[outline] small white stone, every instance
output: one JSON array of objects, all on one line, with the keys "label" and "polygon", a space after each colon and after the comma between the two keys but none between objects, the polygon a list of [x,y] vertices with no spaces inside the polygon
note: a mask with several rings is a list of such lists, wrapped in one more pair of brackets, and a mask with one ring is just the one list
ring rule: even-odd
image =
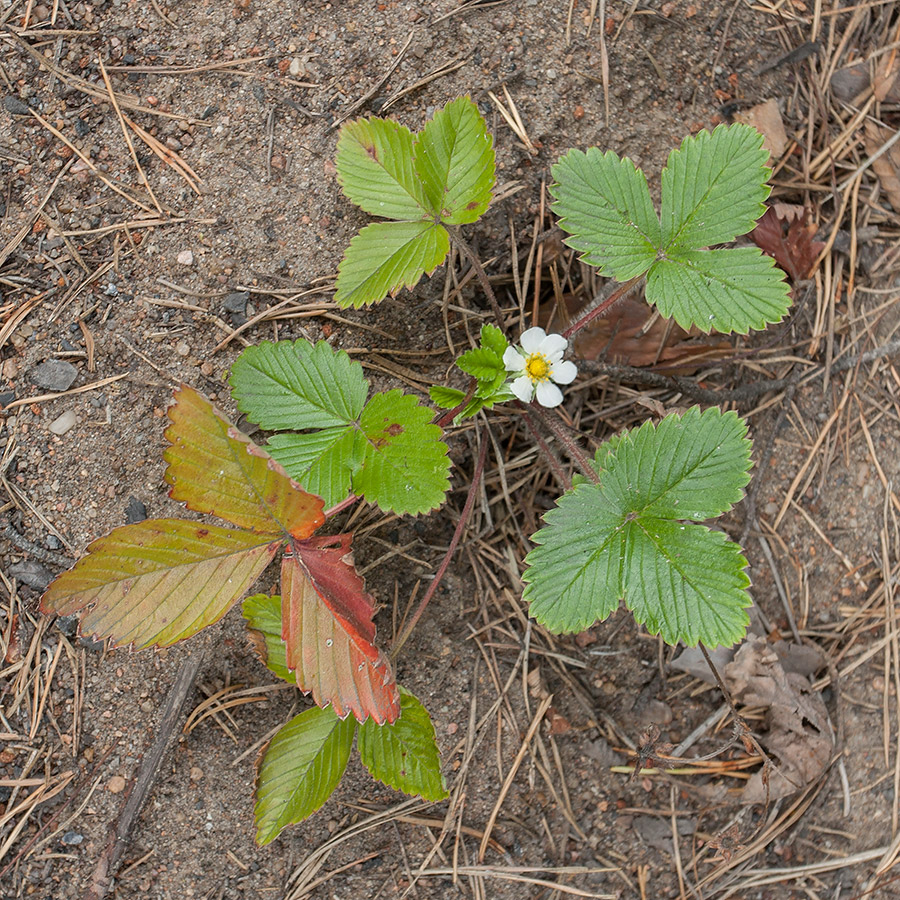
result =
[{"label": "small white stone", "polygon": [[293,57],[289,66],[289,73],[291,76],[298,77],[306,73],[302,61],[299,57]]},{"label": "small white stone", "polygon": [[77,423],[77,417],[74,411],[70,409],[63,413],[52,422],[48,427],[49,431],[53,434],[58,436],[62,436],[74,427]]},{"label": "small white stone", "polygon": [[181,265],[188,266],[194,265],[193,264],[194,259],[192,251],[188,250],[184,250],[179,253],[177,257],[177,263]]},{"label": "small white stone", "polygon": [[179,341],[176,345],[175,349],[177,354],[182,357],[186,357],[190,355],[191,349],[190,345],[185,341]]}]

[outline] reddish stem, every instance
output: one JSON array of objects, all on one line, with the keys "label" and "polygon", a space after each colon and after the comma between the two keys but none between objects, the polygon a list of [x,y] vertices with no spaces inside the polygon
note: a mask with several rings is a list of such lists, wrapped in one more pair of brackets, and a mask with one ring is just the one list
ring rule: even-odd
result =
[{"label": "reddish stem", "polygon": [[468,405],[474,396],[477,386],[477,380],[471,377],[469,387],[464,398],[457,406],[445,413],[434,422],[443,429],[453,421]]},{"label": "reddish stem", "polygon": [[517,401],[526,424],[533,438],[545,455],[552,470],[566,491],[572,487],[571,480],[566,473],[560,460],[541,435],[537,425],[530,413],[527,405]]},{"label": "reddish stem", "polygon": [[575,441],[564,426],[551,414],[547,413],[539,406],[533,403],[532,409],[563,446],[585,476],[595,484],[600,484],[600,479],[589,459]]},{"label": "reddish stem", "polygon": [[600,316],[616,302],[628,293],[644,275],[639,275],[621,285],[605,300],[585,313],[562,332],[562,336],[568,339],[571,338],[596,318]]},{"label": "reddish stem", "polygon": [[475,498],[485,467],[488,443],[485,438],[482,443],[464,505],[449,546],[431,584],[415,610],[393,643],[390,654],[392,659],[396,658],[424,612],[443,578],[461,539],[473,507]]}]

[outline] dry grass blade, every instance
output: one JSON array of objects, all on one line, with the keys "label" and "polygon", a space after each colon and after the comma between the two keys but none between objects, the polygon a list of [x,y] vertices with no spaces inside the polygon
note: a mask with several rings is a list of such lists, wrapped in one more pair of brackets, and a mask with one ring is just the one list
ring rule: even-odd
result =
[{"label": "dry grass blade", "polygon": [[114,91],[100,55],[98,55],[98,65],[112,105],[120,125],[128,149],[137,169],[139,176],[153,203],[160,214],[164,213],[163,209],[155,195],[137,156]]},{"label": "dry grass blade", "polygon": [[512,131],[519,139],[527,151],[532,155],[536,155],[538,152],[528,135],[520,114],[505,84],[503,89],[508,107],[504,105],[492,91],[488,91],[488,95]]}]

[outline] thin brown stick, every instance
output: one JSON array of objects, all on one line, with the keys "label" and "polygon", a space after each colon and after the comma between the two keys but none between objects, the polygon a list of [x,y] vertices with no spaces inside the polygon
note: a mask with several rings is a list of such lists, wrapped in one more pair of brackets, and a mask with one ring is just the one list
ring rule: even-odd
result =
[{"label": "thin brown stick", "polygon": [[153,743],[145,756],[138,775],[105,849],[96,864],[87,896],[88,900],[102,900],[110,890],[117,867],[127,847],[131,831],[148,796],[171,740],[177,731],[176,727],[185,701],[192,688],[208,649],[204,646],[197,649],[183,663],[169,692]]}]

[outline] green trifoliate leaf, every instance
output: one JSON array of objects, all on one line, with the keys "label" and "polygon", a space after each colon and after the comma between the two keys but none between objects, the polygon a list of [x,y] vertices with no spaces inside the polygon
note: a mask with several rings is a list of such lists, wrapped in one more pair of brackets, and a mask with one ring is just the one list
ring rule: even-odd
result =
[{"label": "green trifoliate leaf", "polygon": [[358,439],[358,433],[352,425],[305,434],[287,433],[275,435],[270,438],[266,449],[305,490],[322,498],[326,511],[346,499],[350,491],[352,474],[362,460],[362,452]]},{"label": "green trifoliate leaf", "polygon": [[667,253],[677,247],[690,250],[728,242],[752,229],[756,221],[766,211],[763,202],[771,192],[766,183],[771,173],[766,164],[769,153],[762,148],[763,136],[750,126],[738,124],[730,126],[721,125],[712,132],[704,131],[684,140],[680,148],[671,152],[662,174],[661,217],[663,245]]},{"label": "green trifoliate leaf", "polygon": [[646,179],[628,158],[621,159],[611,151],[602,154],[596,147],[586,152],[570,150],[551,170],[556,183],[550,189],[555,199],[553,210],[560,218],[560,227],[570,234],[565,243],[581,253],[584,262],[597,267],[601,273],[625,281],[646,272],[656,258],[661,239],[659,220],[652,204]]},{"label": "green trifoliate leaf", "polygon": [[431,217],[425,207],[425,200],[421,182],[413,167],[413,136],[408,129],[391,120],[371,118],[353,121],[342,128],[337,148],[336,164],[339,182],[348,198],[369,214],[395,220],[417,220]]},{"label": "green trifoliate leaf", "polygon": [[428,801],[438,801],[446,798],[448,793],[440,766],[440,755],[436,742],[434,728],[427,711],[415,696],[401,688],[401,715],[394,723],[378,725],[370,718],[360,726],[358,744],[361,760],[373,777],[391,787],[411,795],[417,795]]},{"label": "green trifoliate leaf", "polygon": [[443,222],[455,225],[476,222],[489,206],[495,178],[495,165],[492,139],[474,102],[467,97],[461,97],[438,111],[416,138],[413,152],[415,157],[414,166],[422,182],[427,204],[431,212]]},{"label": "green trifoliate leaf", "polygon": [[431,423],[432,411],[418,404],[413,396],[395,390],[373,396],[360,416],[360,427],[364,436],[362,462],[353,479],[353,491],[386,511],[413,514],[429,511],[440,506],[449,487],[449,461],[446,444],[441,440],[441,428]]},{"label": "green trifoliate leaf", "polygon": [[669,643],[732,644],[743,636],[748,620],[746,561],[739,548],[722,534],[696,524],[696,520],[720,515],[741,498],[750,465],[745,423],[733,413],[693,409],[683,416],[669,416],[656,428],[650,422],[599,449],[595,462],[601,484],[578,483],[544,518],[547,525],[532,538],[538,546],[527,557],[525,597],[535,618],[551,631],[578,632],[610,614],[622,599],[638,620]]},{"label": "green trifoliate leaf", "polygon": [[264,845],[274,840],[286,826],[300,822],[322,806],[337,786],[346,768],[356,729],[356,720],[352,715],[343,720],[338,719],[331,707],[313,707],[293,718],[279,730],[268,746],[260,764],[257,782],[255,814],[258,844]]},{"label": "green trifoliate leaf", "polygon": [[366,401],[368,386],[360,364],[352,361],[344,351],[335,351],[324,340],[314,346],[304,340],[297,341],[263,342],[245,349],[234,363],[229,381],[239,408],[252,421],[269,430],[323,428],[345,425],[358,417]]},{"label": "green trifoliate leaf", "polygon": [[655,263],[648,274],[646,289],[646,299],[657,306],[662,314],[687,329],[694,326],[707,333],[711,331],[746,333],[751,329],[763,329],[766,325],[781,321],[790,306],[789,286],[782,271],[775,267],[773,260],[754,247],[690,251],[680,250]]},{"label": "green trifoliate leaf", "polygon": [[501,356],[491,349],[483,347],[478,347],[464,353],[457,359],[456,364],[461,370],[480,380],[485,379],[494,380],[499,373],[503,372],[505,378],[505,370]]},{"label": "green trifoliate leaf", "polygon": [[242,605],[242,613],[248,624],[248,634],[256,652],[265,666],[278,677],[291,683],[297,683],[294,674],[287,668],[286,657],[286,647],[282,637],[282,622],[281,599],[279,595],[257,594],[245,599]]},{"label": "green trifoliate leaf", "polygon": [[389,294],[395,295],[402,287],[414,287],[425,272],[430,273],[444,261],[449,251],[449,238],[445,229],[439,224],[424,221],[377,223],[368,225],[352,239],[339,268],[336,284],[335,301],[342,307],[358,307],[381,301]]}]

